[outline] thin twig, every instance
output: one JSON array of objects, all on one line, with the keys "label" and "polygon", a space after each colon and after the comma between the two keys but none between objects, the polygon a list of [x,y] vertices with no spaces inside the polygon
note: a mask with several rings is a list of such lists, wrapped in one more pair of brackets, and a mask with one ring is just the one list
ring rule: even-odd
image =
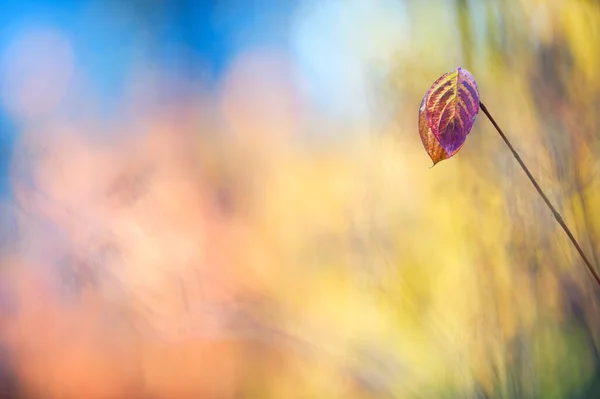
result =
[{"label": "thin twig", "polygon": [[537,191],[553,214],[556,220],[565,232],[571,241],[584,262],[589,271],[593,276],[598,286],[600,287],[600,277],[588,259],[577,241],[564,221],[560,213],[556,210],[542,190],[537,182],[503,132],[482,102],[480,102],[480,107],[483,112],[489,119],[512,153],[536,189]]}]

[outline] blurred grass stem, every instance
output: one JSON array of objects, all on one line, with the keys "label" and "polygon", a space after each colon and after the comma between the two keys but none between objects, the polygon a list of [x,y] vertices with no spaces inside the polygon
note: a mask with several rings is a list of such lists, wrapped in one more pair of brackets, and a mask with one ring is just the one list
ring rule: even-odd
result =
[{"label": "blurred grass stem", "polygon": [[564,221],[560,213],[556,210],[542,190],[541,188],[508,139],[496,122],[483,103],[480,101],[480,107],[483,112],[488,118],[508,147],[536,189],[537,191],[553,214],[556,220],[565,232],[571,241],[598,285],[600,288],[600,277],[593,267],[583,251],[581,247]]}]

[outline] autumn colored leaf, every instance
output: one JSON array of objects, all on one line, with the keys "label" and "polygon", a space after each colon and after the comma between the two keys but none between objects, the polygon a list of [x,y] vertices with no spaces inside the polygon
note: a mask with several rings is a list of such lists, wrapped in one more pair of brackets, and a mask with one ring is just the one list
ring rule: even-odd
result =
[{"label": "autumn colored leaf", "polygon": [[435,81],[423,98],[419,111],[419,131],[424,147],[435,164],[454,155],[459,151],[472,127],[479,109],[479,93],[474,77],[465,69],[457,68],[457,70],[443,75]]}]

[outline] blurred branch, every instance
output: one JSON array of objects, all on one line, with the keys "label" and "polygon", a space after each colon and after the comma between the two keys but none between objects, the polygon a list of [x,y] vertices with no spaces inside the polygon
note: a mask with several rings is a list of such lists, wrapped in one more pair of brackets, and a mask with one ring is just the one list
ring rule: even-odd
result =
[{"label": "blurred branch", "polygon": [[456,0],[456,4],[458,13],[459,23],[459,27],[461,38],[463,52],[464,62],[469,68],[473,68],[472,55],[472,36],[473,32],[468,3],[466,0]]}]

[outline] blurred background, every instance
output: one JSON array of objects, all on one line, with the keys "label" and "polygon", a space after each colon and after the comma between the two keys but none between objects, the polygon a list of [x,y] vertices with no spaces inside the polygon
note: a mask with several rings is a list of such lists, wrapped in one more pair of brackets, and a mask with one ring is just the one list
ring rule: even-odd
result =
[{"label": "blurred background", "polygon": [[600,398],[600,292],[566,237],[488,121],[481,114],[460,153],[433,168],[418,136],[417,119],[420,100],[436,78],[460,65],[475,74],[482,98],[595,264],[599,266],[600,182],[597,177],[600,136],[600,2],[589,0],[285,0],[269,1],[247,0],[1,0],[0,7],[0,397],[5,398],[528,398]]}]

